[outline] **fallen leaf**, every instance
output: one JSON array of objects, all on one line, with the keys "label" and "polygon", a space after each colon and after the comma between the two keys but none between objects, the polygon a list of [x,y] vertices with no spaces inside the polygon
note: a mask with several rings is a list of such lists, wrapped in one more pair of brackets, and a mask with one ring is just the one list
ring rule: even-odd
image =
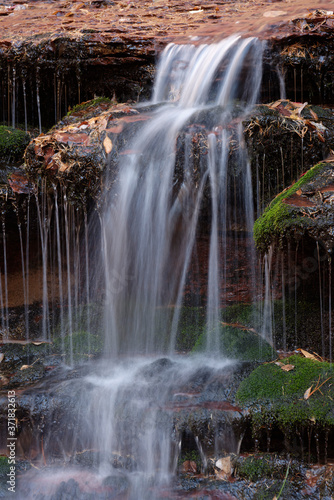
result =
[{"label": "fallen leaf", "polygon": [[309,359],[311,359],[315,361],[319,361],[319,359],[314,355],[300,348],[298,349],[297,350],[303,354],[303,356]]},{"label": "fallen leaf", "polygon": [[32,342],[33,345],[38,346],[43,344],[43,342]]},{"label": "fallen leaf", "polygon": [[281,366],[281,369],[288,372],[289,371],[293,370],[295,367],[294,365],[290,364],[285,364]]},{"label": "fallen leaf", "polygon": [[108,136],[106,136],[103,142],[103,144],[106,154],[109,154],[112,150],[112,142]]},{"label": "fallen leaf", "polygon": [[278,361],[279,362],[275,362],[276,365],[280,367],[283,366],[283,363]]},{"label": "fallen leaf", "polygon": [[0,364],[2,362],[4,358],[4,354],[2,353],[0,353]]},{"label": "fallen leaf", "polygon": [[310,387],[305,391],[304,396],[303,396],[306,401],[309,397],[310,397],[312,389],[313,386]]},{"label": "fallen leaf", "polygon": [[302,190],[300,189],[299,188],[296,192],[296,194],[300,196],[302,194]]},{"label": "fallen leaf", "polygon": [[31,365],[22,365],[20,369],[22,371],[27,369],[30,368]]},{"label": "fallen leaf", "polygon": [[197,467],[196,462],[188,460],[182,464],[181,471],[185,473],[189,473],[196,474],[197,472]]}]

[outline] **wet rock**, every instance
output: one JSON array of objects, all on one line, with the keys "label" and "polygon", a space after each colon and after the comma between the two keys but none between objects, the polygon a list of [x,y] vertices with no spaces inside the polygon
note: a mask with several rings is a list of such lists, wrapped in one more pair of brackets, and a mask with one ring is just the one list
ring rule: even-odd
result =
[{"label": "wet rock", "polygon": [[[156,106],[137,107],[126,104],[114,104],[108,100],[95,99],[74,110],[54,129],[45,135],[40,135],[29,144],[25,154],[25,174],[28,179],[15,189],[29,190],[28,180],[37,185],[43,177],[50,186],[60,183],[66,187],[70,202],[84,206],[89,198],[101,205],[101,182],[107,191],[116,179],[120,157],[135,152],[127,150],[127,146],[140,126],[153,115]],[[256,188],[257,198],[253,202],[259,212],[274,194],[287,186],[306,168],[323,159],[334,146],[334,118],[332,112],[318,107],[303,105],[285,100],[281,100],[271,104],[258,106],[244,122],[244,135],[249,151],[252,169],[253,184]],[[197,185],[205,171],[208,135],[214,131],[221,112],[218,107],[205,112],[201,111],[189,121],[177,139],[174,180],[175,186],[181,186],[183,181],[183,163],[188,160],[191,164],[194,181]],[[238,182],[238,146],[238,142],[239,112],[236,106],[235,119],[229,129],[231,163],[229,185]],[[211,196],[210,183],[204,189],[201,217],[204,221],[211,215]],[[228,209],[233,210],[234,197],[228,192]],[[13,187],[19,183],[13,177]]]}]

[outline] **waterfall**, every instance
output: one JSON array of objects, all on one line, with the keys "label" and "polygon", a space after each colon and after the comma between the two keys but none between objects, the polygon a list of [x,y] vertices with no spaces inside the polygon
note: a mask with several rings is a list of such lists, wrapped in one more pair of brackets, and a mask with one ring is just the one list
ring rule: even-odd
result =
[{"label": "waterfall", "polygon": [[[138,353],[171,352],[174,348],[173,342],[190,263],[193,257],[195,238],[199,223],[205,190],[211,190],[210,222],[211,227],[206,305],[208,330],[207,349],[211,352],[219,353],[219,329],[221,302],[221,290],[226,264],[226,231],[238,229],[250,232],[253,224],[252,190],[249,164],[242,138],[242,120],[256,100],[262,76],[261,66],[263,45],[255,38],[242,39],[238,36],[232,36],[216,44],[195,46],[170,44],[161,55],[152,102],[159,105],[152,119],[140,130],[120,162],[118,179],[107,200],[102,219],[102,242],[105,277],[105,326],[107,345],[112,355]],[[202,113],[210,117],[210,122],[205,124],[210,133],[203,139],[203,152],[207,159],[200,164],[201,172],[197,176],[196,167],[190,160],[184,163],[183,171],[175,176],[176,145],[184,131],[190,135],[192,143],[197,140],[194,131]],[[251,250],[249,259],[255,259]]]},{"label": "waterfall", "polygon": [[[81,257],[78,246],[80,223],[71,214],[68,191],[62,190],[63,216],[60,210],[60,194],[54,185],[55,229],[55,248],[59,255],[53,258],[54,275],[59,277],[60,325],[67,323],[70,346],[72,350],[76,320],[71,308],[79,305],[79,259],[86,281],[94,274],[95,283],[84,283],[81,292],[88,302],[102,298],[104,303],[105,359],[74,379],[60,381],[57,391],[75,395],[71,417],[60,423],[50,413],[50,433],[43,436],[43,453],[58,453],[76,458],[88,450],[95,456],[94,464],[104,487],[119,485],[121,495],[132,500],[168,498],[168,491],[161,496],[161,490],[170,487],[171,479],[176,472],[180,449],[194,411],[202,418],[207,413],[209,420],[193,437],[205,471],[207,447],[214,453],[221,453],[227,441],[231,442],[231,451],[237,450],[231,423],[233,407],[224,412],[225,390],[234,374],[235,362],[224,356],[221,340],[222,307],[227,305],[229,268],[234,263],[233,280],[251,270],[247,293],[255,294],[255,249],[249,249],[246,267],[239,262],[239,252],[252,228],[254,217],[250,167],[243,138],[242,122],[256,101],[261,81],[263,44],[256,39],[234,36],[213,45],[168,45],[161,55],[151,104],[153,117],[144,124],[120,156],[117,179],[112,182],[114,170],[105,184],[113,187],[104,195],[90,228],[99,221],[98,263],[90,259],[89,240],[94,233],[88,231],[86,211],[82,217],[83,252]],[[191,288],[198,253],[196,246],[201,231],[208,239],[204,283],[199,300],[205,309],[204,356],[176,356],[176,338],[186,293]],[[44,263],[46,267],[52,232],[50,228],[51,206],[43,199],[38,211]],[[30,472],[23,483],[38,499],[50,498],[53,492],[43,490],[43,483]],[[47,299],[45,291],[44,334],[47,339],[50,332],[46,329]],[[62,218],[65,225],[62,233],[59,225]],[[68,310],[65,319],[64,301]]]}]

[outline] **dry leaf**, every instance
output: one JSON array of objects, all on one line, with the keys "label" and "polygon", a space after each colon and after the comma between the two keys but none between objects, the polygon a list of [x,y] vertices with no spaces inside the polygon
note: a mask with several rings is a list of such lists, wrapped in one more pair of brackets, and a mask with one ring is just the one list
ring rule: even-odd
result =
[{"label": "dry leaf", "polygon": [[103,144],[106,154],[109,154],[112,150],[112,142],[108,136],[106,136],[103,142]]},{"label": "dry leaf", "polygon": [[22,371],[27,369],[30,368],[30,365],[22,365],[20,369]]},{"label": "dry leaf", "polygon": [[279,362],[275,362],[276,365],[280,367],[284,366],[283,365],[283,363],[278,361]]},{"label": "dry leaf", "polygon": [[4,358],[4,354],[2,353],[0,353],[0,364],[2,362]]},{"label": "dry leaf", "polygon": [[302,194],[302,190],[300,189],[299,188],[296,192],[296,194],[300,196]]},{"label": "dry leaf", "polygon": [[285,364],[281,366],[281,369],[288,372],[289,371],[293,370],[295,367],[294,365],[290,364]]},{"label": "dry leaf", "polygon": [[32,342],[33,345],[38,346],[43,344],[43,342]]},{"label": "dry leaf", "polygon": [[275,102],[272,104],[268,106],[273,109],[274,109],[279,106],[282,102],[283,101],[279,100]]},{"label": "dry leaf", "polygon": [[303,396],[306,401],[309,397],[310,397],[312,389],[313,386],[310,387],[305,391],[304,396]]},{"label": "dry leaf", "polygon": [[302,353],[300,354],[303,354],[303,356],[309,359],[316,360],[314,361],[319,361],[319,359],[317,359],[317,357],[310,353],[300,348],[297,350]]}]

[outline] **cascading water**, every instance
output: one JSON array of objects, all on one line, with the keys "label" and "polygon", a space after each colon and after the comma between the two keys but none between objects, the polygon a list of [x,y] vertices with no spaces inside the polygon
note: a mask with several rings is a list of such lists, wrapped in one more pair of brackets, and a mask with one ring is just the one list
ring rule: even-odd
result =
[{"label": "cascading water", "polygon": [[[156,109],[151,120],[143,126],[121,158],[118,178],[105,198],[100,218],[102,264],[96,267],[96,290],[100,285],[104,293],[104,324],[107,361],[85,378],[61,384],[82,395],[76,405],[73,428],[65,427],[43,441],[45,454],[56,443],[67,438],[67,444],[60,447],[65,456],[74,450],[93,449],[98,452],[96,460],[101,478],[120,477],[130,499],[160,498],[158,490],[168,484],[176,469],[185,423],[175,422],[173,408],[210,408],[205,391],[219,380],[223,388],[231,374],[233,362],[225,359],[221,347],[221,309],[228,293],[228,263],[232,257],[238,273],[245,272],[236,256],[253,224],[253,201],[250,169],[242,134],[242,120],[256,101],[262,77],[262,44],[257,39],[234,36],[214,45],[188,46],[169,45],[161,55],[152,102]],[[206,309],[206,325],[203,343],[205,357],[186,358],[175,355],[175,344],[181,310],[196,254],[196,240],[200,231],[206,231],[209,239],[205,293],[201,299]],[[67,276],[59,254],[54,264],[62,301],[67,280],[68,317],[72,349],[72,318],[70,243],[76,248],[79,232],[71,236],[65,197],[64,211]],[[232,434],[227,417],[210,409],[212,426],[219,428],[211,443],[217,453],[224,449],[226,433]],[[40,228],[45,266],[47,262],[50,209],[45,203],[40,219],[48,222]],[[251,293],[255,293],[255,252],[248,247],[248,266],[253,273],[248,282]],[[177,144],[182,144],[185,156],[181,171],[176,172]],[[197,164],[189,154],[196,145],[203,154]],[[61,246],[58,215],[56,219],[56,239],[58,252]],[[130,464],[119,472],[119,464],[125,456]],[[44,309],[43,328],[45,338],[49,336]],[[84,265],[87,280],[90,267],[86,253]],[[200,453],[204,453],[200,436],[195,436]],[[84,292],[91,301],[94,287],[88,288]],[[86,251],[88,247],[87,223],[84,236]],[[34,494],[46,494],[34,485]],[[58,213],[58,200],[56,189],[54,201]],[[65,319],[62,310],[60,319],[63,326]],[[204,131],[199,140],[198,131]],[[74,302],[78,302],[74,289]]]},{"label": "cascading water", "polygon": [[[176,328],[189,266],[192,256],[204,190],[209,189],[211,193],[211,224],[208,268],[207,319],[208,326],[207,347],[210,352],[219,352],[219,328],[221,301],[221,284],[225,279],[226,231],[237,228],[251,231],[253,220],[252,190],[249,164],[242,140],[242,119],[255,102],[261,80],[262,45],[256,38],[244,39],[234,36],[218,44],[198,47],[171,45],[164,50],[159,67],[153,102],[166,101],[134,140],[131,149],[121,162],[119,178],[107,201],[102,221],[104,267],[106,298],[105,320],[107,341],[113,355],[123,352],[134,353],[173,352]],[[207,162],[202,161],[200,176],[194,177],[194,166],[187,162],[178,179],[175,175],[176,143],[183,129],[199,120],[199,114],[212,113],[210,126],[212,130],[206,138],[204,145]],[[232,154],[234,177],[238,185],[233,193],[229,184],[228,163]],[[229,127],[237,122],[235,136],[238,145],[236,154],[231,151]],[[248,259],[255,259],[251,251]],[[160,333],[170,331],[168,337]],[[237,102],[238,114],[234,111]]]}]

